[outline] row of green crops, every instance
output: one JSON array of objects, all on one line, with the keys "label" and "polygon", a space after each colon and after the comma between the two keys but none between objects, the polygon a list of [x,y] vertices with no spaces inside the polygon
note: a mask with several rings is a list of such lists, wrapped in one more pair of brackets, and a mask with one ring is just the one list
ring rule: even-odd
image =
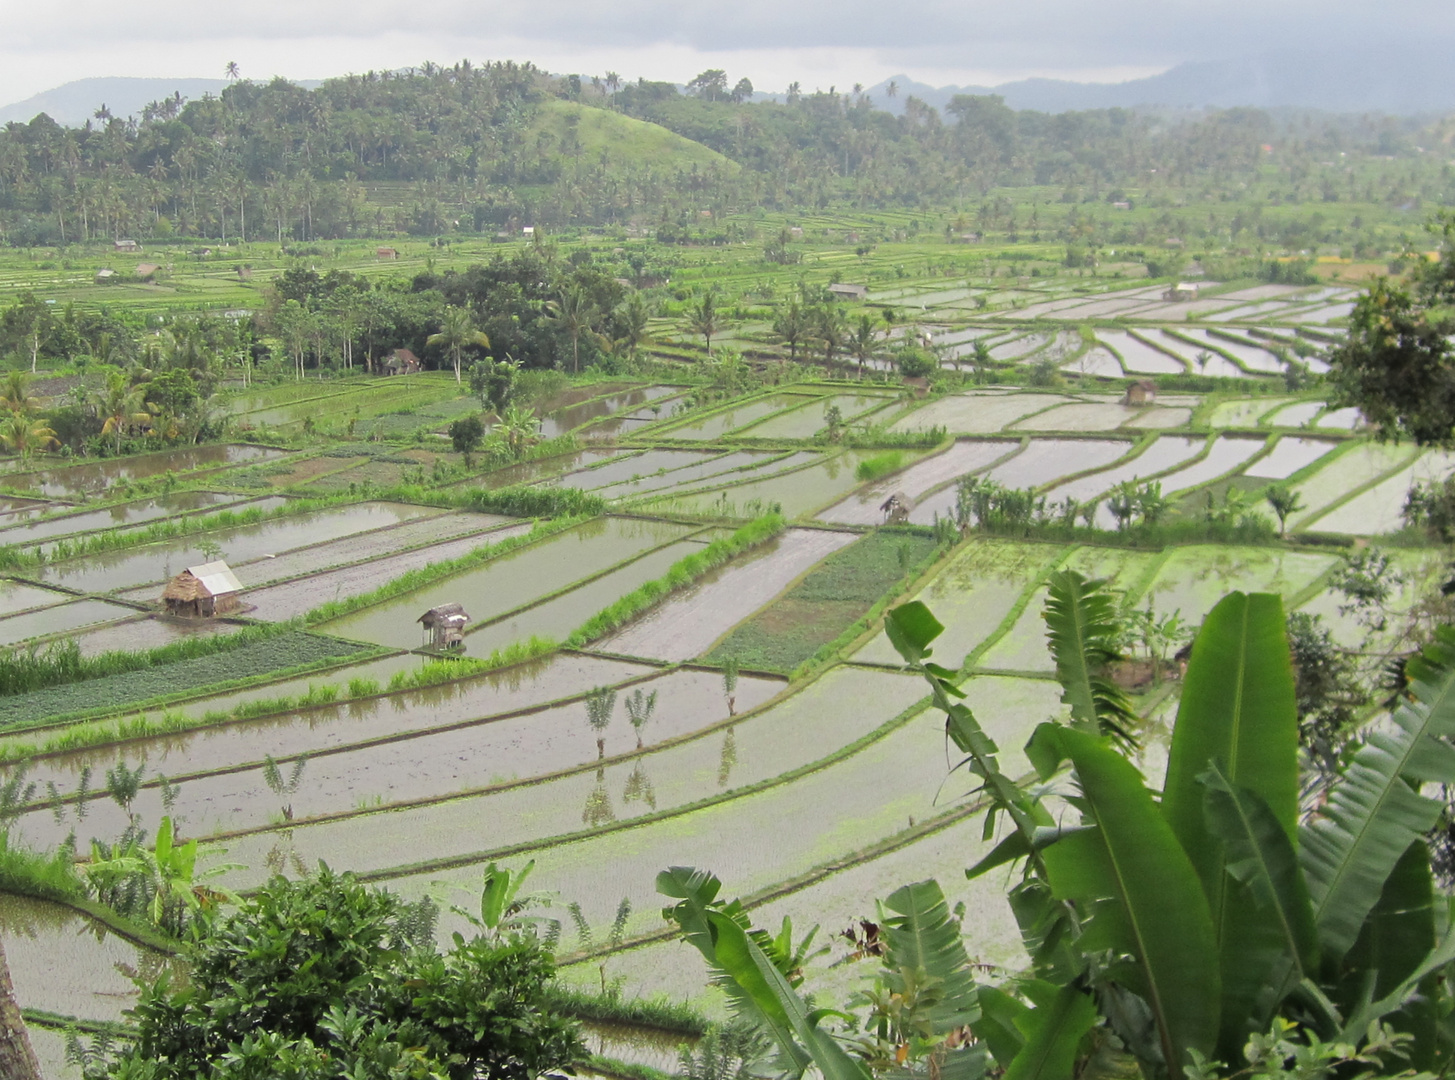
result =
[{"label": "row of green crops", "polygon": [[617,629],[673,591],[688,584],[738,555],[775,537],[787,527],[781,514],[769,513],[748,523],[727,537],[714,540],[703,549],[674,563],[663,576],[643,584],[591,618],[567,639],[567,646],[579,648]]},{"label": "row of green crops", "polygon": [[893,530],[876,531],[833,554],[773,604],[733,630],[706,658],[709,663],[735,660],[746,669],[791,672],[854,625],[887,594],[894,592],[938,550],[939,544],[932,535]]},{"label": "row of green crops", "polygon": [[52,643],[47,649],[17,650],[0,654],[0,697],[22,694],[55,686],[165,665],[194,658],[233,651],[274,636],[283,629],[279,626],[260,625],[245,628],[231,634],[193,635],[154,649],[133,652],[115,651],[84,657],[74,639]]},{"label": "row of green crops", "polygon": [[[138,668],[0,697],[0,730],[21,728],[64,717],[129,711],[142,705],[236,684],[264,676],[276,676],[333,659],[342,659],[377,650],[370,646],[298,631],[279,632],[270,627],[231,636],[243,640],[233,647],[163,663],[149,662]],[[190,645],[219,639],[203,638],[177,644]],[[111,654],[115,656],[143,658],[154,654]],[[155,653],[165,653],[177,646],[169,646]]]},{"label": "row of green crops", "polygon": [[457,558],[442,560],[406,572],[369,592],[325,602],[301,616],[305,625],[313,626],[336,620],[355,612],[416,591],[434,583],[456,575],[513,551],[580,525],[590,517],[570,517],[538,524],[527,534],[510,536],[491,543],[489,534],[481,538],[480,546]]}]

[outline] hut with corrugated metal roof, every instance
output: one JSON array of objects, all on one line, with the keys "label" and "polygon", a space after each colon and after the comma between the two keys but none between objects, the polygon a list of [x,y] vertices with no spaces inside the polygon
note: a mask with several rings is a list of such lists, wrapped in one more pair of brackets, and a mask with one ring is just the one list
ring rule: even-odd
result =
[{"label": "hut with corrugated metal roof", "polygon": [[242,587],[235,574],[224,561],[219,560],[185,569],[169,581],[162,595],[162,600],[168,614],[197,617],[209,617],[237,610],[239,606]]},{"label": "hut with corrugated metal roof", "polygon": [[428,610],[418,621],[425,629],[425,646],[440,649],[454,649],[463,647],[463,628],[470,618],[460,603],[448,603]]}]

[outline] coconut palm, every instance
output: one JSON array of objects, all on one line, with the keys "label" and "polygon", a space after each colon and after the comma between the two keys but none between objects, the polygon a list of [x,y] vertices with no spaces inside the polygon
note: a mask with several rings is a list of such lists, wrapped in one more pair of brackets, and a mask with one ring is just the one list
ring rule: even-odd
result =
[{"label": "coconut palm", "polygon": [[687,311],[687,326],[692,333],[704,336],[707,354],[711,356],[711,337],[725,327],[723,321],[717,310],[713,295],[709,292],[702,295],[698,303]]},{"label": "coconut palm", "polygon": [[114,436],[116,453],[120,453],[120,442],[124,434],[132,428],[150,423],[151,415],[145,411],[145,386],[130,386],[124,374],[117,372],[111,376],[101,410],[103,418],[102,435]]},{"label": "coconut palm", "polygon": [[446,310],[440,332],[429,336],[426,344],[445,349],[451,358],[457,384],[462,382],[462,352],[469,347],[491,348],[488,336],[474,327],[469,310],[450,306]]},{"label": "coconut palm", "polygon": [[4,444],[5,448],[26,457],[37,450],[55,449],[60,445],[53,430],[48,427],[44,421],[32,420],[16,412],[0,425],[0,443]]},{"label": "coconut palm", "polygon": [[29,393],[30,378],[27,373],[19,370],[9,371],[0,387],[0,408],[19,415],[24,415],[37,411],[39,404],[39,399]]},{"label": "coconut palm", "polygon": [[876,344],[874,322],[870,315],[862,313],[857,327],[849,342],[849,349],[858,361],[860,378],[863,377],[867,360],[873,356]]},{"label": "coconut palm", "polygon": [[580,287],[574,286],[564,289],[558,299],[547,302],[547,314],[571,338],[573,353],[573,373],[579,372],[579,343],[582,336],[592,334],[599,313],[596,307]]}]

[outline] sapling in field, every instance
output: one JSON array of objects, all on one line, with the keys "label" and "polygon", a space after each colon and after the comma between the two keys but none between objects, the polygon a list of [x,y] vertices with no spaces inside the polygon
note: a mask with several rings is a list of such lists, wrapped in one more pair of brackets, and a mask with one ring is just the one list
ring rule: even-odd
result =
[{"label": "sapling in field", "polygon": [[119,760],[114,768],[107,771],[107,793],[127,815],[130,820],[135,824],[135,816],[132,811],[132,806],[141,786],[143,774],[146,768],[146,760],[144,759],[133,769],[128,769],[123,759]]},{"label": "sapling in field", "polygon": [[616,690],[605,687],[597,687],[590,691],[585,698],[588,723],[595,733],[599,759],[604,758],[605,733],[613,716],[616,697]]},{"label": "sapling in field", "polygon": [[636,734],[638,750],[643,747],[642,731],[654,712],[657,701],[658,693],[655,689],[648,695],[640,688],[624,698],[630,722]]}]

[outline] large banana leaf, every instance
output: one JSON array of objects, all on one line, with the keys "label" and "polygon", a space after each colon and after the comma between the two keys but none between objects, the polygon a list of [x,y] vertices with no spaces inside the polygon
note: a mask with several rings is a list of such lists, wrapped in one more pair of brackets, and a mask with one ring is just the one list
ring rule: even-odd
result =
[{"label": "large banana leaf", "polygon": [[657,875],[657,891],[679,902],[663,914],[679,924],[687,941],[700,950],[737,1013],[761,1027],[774,1043],[785,1072],[800,1077],[812,1063],[826,1080],[873,1080],[866,1067],[848,1055],[830,1035],[817,1027],[817,1017],[761,948],[752,941],[735,905],[724,905],[715,900],[721,888],[719,880],[708,872],[676,866]]},{"label": "large banana leaf", "polygon": [[[1276,967],[1280,972],[1278,997],[1284,992],[1292,948],[1294,962],[1311,959],[1310,920],[1276,903],[1255,903],[1230,869],[1235,861],[1251,873],[1258,859],[1279,857],[1274,837],[1249,835],[1254,822],[1239,811],[1256,804],[1268,813],[1257,815],[1265,826],[1269,819],[1284,832],[1289,855],[1296,832],[1298,801],[1298,738],[1295,688],[1281,598],[1276,595],[1232,593],[1222,599],[1207,616],[1194,643],[1170,749],[1162,806],[1165,817],[1196,868],[1209,904],[1218,943],[1222,981],[1222,1033],[1217,1056],[1239,1061],[1250,1024],[1262,1031],[1269,1005],[1255,1006]],[[1202,781],[1211,768],[1222,777],[1222,789],[1210,791]],[[1228,835],[1236,839],[1238,851],[1229,850]],[[1214,821],[1208,807],[1225,811]],[[1258,878],[1258,886],[1269,885],[1267,876]]]},{"label": "large banana leaf", "polygon": [[1301,858],[1312,901],[1325,963],[1336,963],[1352,948],[1401,856],[1437,821],[1442,804],[1419,794],[1412,783],[1431,781],[1455,784],[1455,749],[1442,740],[1455,733],[1455,633],[1443,627],[1423,660],[1414,657],[1406,667],[1412,701],[1401,701],[1388,724],[1372,732],[1332,791],[1322,813],[1300,831]]},{"label": "large banana leaf", "polygon": [[1034,1001],[1037,1007],[1023,1012],[1015,1022],[1024,1037],[1024,1043],[1004,1073],[1004,1080],[1068,1080],[1073,1076],[1076,1056],[1081,1043],[1098,1018],[1095,1002],[1090,996],[1072,985],[1058,987],[1052,984],[1033,982],[1024,987],[1026,995]]},{"label": "large banana leaf", "polygon": [[1075,571],[1061,570],[1048,579],[1048,597],[1043,615],[1048,627],[1047,636],[1063,692],[1062,701],[1070,707],[1072,724],[1085,730],[1112,734],[1131,742],[1130,726],[1138,719],[1127,695],[1103,674],[1107,664],[1120,657],[1113,643],[1119,630],[1118,603],[1101,580],[1090,580]]},{"label": "large banana leaf", "polygon": [[1083,808],[1096,827],[1063,837],[1043,853],[1051,886],[1057,898],[1076,901],[1087,918],[1081,944],[1086,951],[1106,949],[1132,957],[1132,966],[1112,974],[1146,1001],[1155,1018],[1168,1072],[1178,1076],[1191,1048],[1209,1055],[1218,1032],[1221,981],[1209,907],[1195,871],[1134,767],[1101,738],[1050,723],[1038,727],[1028,751],[1044,777],[1068,758],[1074,765]]},{"label": "large banana leaf", "polygon": [[[1421,839],[1410,845],[1391,873],[1353,948],[1346,954],[1344,977],[1338,981],[1339,1003],[1347,1013],[1357,1011],[1362,996],[1387,997],[1420,967],[1436,946],[1435,895],[1427,845]],[[1413,1036],[1405,1057],[1415,1069],[1430,1069],[1435,1058],[1436,995],[1424,994],[1402,1005],[1395,1027]]]},{"label": "large banana leaf", "polygon": [[886,966],[892,969],[906,968],[929,975],[937,983],[938,1001],[926,1014],[934,1035],[943,1036],[974,1023],[980,1015],[976,986],[958,923],[953,917],[939,884],[931,880],[903,886],[890,895],[883,903],[888,914],[883,921],[882,933],[887,951]]},{"label": "large banana leaf", "polygon": [[1278,1003],[1296,987],[1317,962],[1317,937],[1312,908],[1290,836],[1258,793],[1232,785],[1217,762],[1202,776],[1206,787],[1206,816],[1211,835],[1221,845],[1229,880],[1222,891],[1227,913],[1236,913],[1223,924],[1236,927],[1221,942],[1220,965],[1223,982],[1223,1004],[1219,1056],[1226,1061],[1239,1061],[1249,1034],[1265,1030]]}]

